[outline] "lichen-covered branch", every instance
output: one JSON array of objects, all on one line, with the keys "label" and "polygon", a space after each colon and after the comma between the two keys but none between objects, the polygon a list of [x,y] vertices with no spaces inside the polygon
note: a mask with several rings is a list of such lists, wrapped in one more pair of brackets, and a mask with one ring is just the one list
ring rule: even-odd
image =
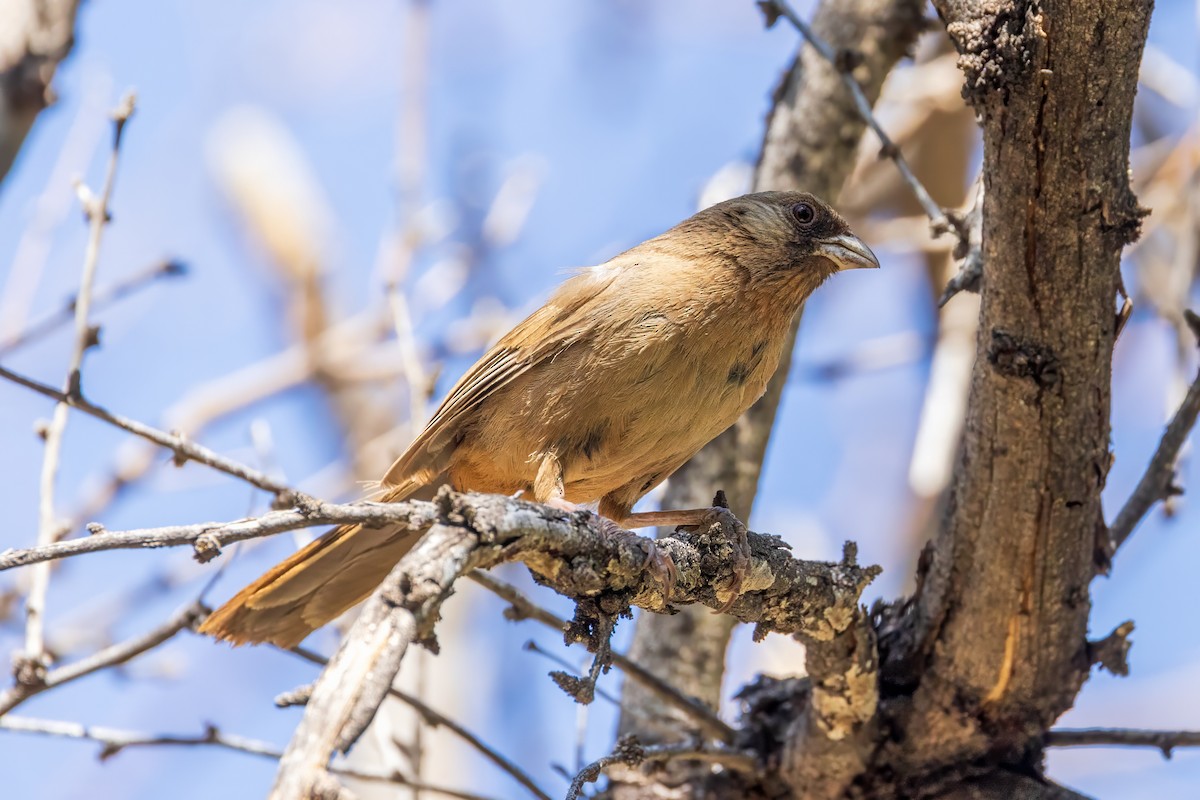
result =
[{"label": "lichen-covered branch", "polygon": [[[416,641],[431,644],[440,607],[458,578],[475,568],[487,568],[508,560],[524,562],[541,582],[566,596],[588,600],[591,608],[608,617],[624,614],[634,605],[653,611],[664,611],[669,606],[660,577],[646,567],[651,541],[630,533],[605,533],[590,513],[566,514],[535,504],[493,495],[459,495],[444,490],[437,502],[437,518],[418,544],[395,568],[369,600],[313,690],[303,718],[282,760],[272,798],[302,798],[327,778],[324,767],[333,751],[347,749],[365,729],[389,688],[407,648]],[[853,621],[861,591],[878,571],[846,561],[839,564],[804,562],[792,558],[774,537],[749,534],[753,562],[742,586],[743,592],[727,611],[742,621],[755,623],[760,636],[770,631],[802,635],[818,641],[831,641]],[[678,573],[670,604],[701,603],[717,610],[728,605],[727,588],[733,579],[729,537],[717,525],[712,530],[682,533],[658,541],[657,545],[674,560]]]}]

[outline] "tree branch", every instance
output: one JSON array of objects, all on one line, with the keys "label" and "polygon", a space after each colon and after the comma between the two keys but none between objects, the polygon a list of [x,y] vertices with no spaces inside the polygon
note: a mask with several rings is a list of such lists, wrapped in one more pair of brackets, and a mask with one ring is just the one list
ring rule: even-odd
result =
[{"label": "tree branch", "polygon": [[[414,709],[432,727],[443,727],[452,732],[524,787],[535,797],[541,800],[550,800],[549,796],[541,789],[525,771],[457,722],[435,710],[419,699],[393,686],[388,690],[388,695],[397,699]],[[286,651],[296,655],[312,663],[325,666],[329,660],[303,647],[296,647]],[[305,704],[311,693],[311,687],[307,687],[307,694],[304,699]]]},{"label": "tree branch", "polygon": [[636,768],[647,764],[662,763],[669,761],[693,761],[711,765],[720,765],[730,770],[755,774],[760,769],[753,753],[724,748],[716,749],[706,749],[688,745],[671,744],[667,745],[641,746],[633,736],[624,736],[618,742],[613,752],[587,765],[573,778],[565,800],[576,800],[581,796],[584,785],[597,781],[605,770],[615,765]]},{"label": "tree branch", "polygon": [[815,33],[812,27],[794,11],[786,0],[758,0],[766,15],[769,27],[780,16],[787,19],[822,58],[833,66],[840,81],[852,98],[856,111],[879,139],[882,145],[881,155],[894,162],[902,178],[929,219],[935,236],[954,230],[946,213],[933,199],[929,192],[917,178],[898,147],[887,134],[872,111],[872,102],[852,73],[860,56],[845,50],[837,50]]},{"label": "tree branch", "polygon": [[1200,731],[1176,730],[1151,730],[1112,728],[1096,728],[1070,729],[1061,728],[1048,731],[1042,741],[1046,747],[1109,746],[1126,746],[1153,747],[1161,750],[1164,758],[1170,758],[1175,747],[1200,747]]},{"label": "tree branch", "polygon": [[176,465],[181,465],[187,461],[194,461],[244,481],[258,488],[283,498],[293,492],[289,487],[271,478],[264,473],[225,457],[203,446],[190,441],[180,435],[169,434],[137,421],[109,411],[84,399],[81,393],[61,392],[47,385],[0,366],[0,378],[10,381],[132,434],[149,441],[172,452]]},{"label": "tree branch", "polygon": [[169,640],[181,631],[193,628],[208,612],[201,602],[195,601],[176,612],[167,621],[146,633],[123,642],[118,643],[77,661],[48,671],[42,680],[36,683],[18,682],[0,695],[0,718],[30,697],[65,684],[107,668],[125,663]]},{"label": "tree branch", "polygon": [[883,613],[884,684],[892,694],[886,724],[907,733],[877,750],[873,770],[890,768],[913,775],[975,761],[994,751],[998,737],[1011,737],[1013,754],[1071,705],[1090,670],[1086,641],[1097,527],[1102,524],[1101,493],[1109,467],[1111,369],[1122,249],[1137,236],[1142,215],[1129,184],[1129,141],[1138,65],[1149,25],[1150,3],[1114,5],[1096,0],[978,3],[961,0],[936,0],[966,78],[964,94],[983,122],[983,257],[988,272],[981,296],[980,327],[963,439],[939,530],[921,565],[914,601]]},{"label": "tree branch", "polygon": [[[734,729],[718,717],[708,706],[693,698],[686,696],[620,652],[612,651],[611,656],[613,664],[623,671],[631,680],[652,693],[661,700],[682,712],[705,734],[727,744],[732,743],[735,735]],[[511,620],[532,619],[562,634],[568,629],[568,622],[532,602],[511,585],[494,577],[488,573],[477,570],[469,573],[468,577],[510,603],[512,609],[506,614]]]},{"label": "tree branch", "polygon": [[73,46],[78,0],[26,0],[5,4],[6,24],[0,32],[0,182],[6,176],[39,113],[54,100],[50,84],[58,65],[69,53]]},{"label": "tree branch", "polygon": [[[92,741],[102,745],[99,756],[102,761],[114,756],[123,750],[138,747],[177,746],[209,746],[277,760],[282,756],[278,748],[267,742],[226,733],[211,724],[199,735],[179,734],[158,734],[63,721],[7,715],[0,717],[0,729],[18,732]],[[394,784],[464,800],[490,800],[479,795],[412,781],[398,772],[384,773],[336,766],[329,769],[331,773],[344,777],[367,781]]]},{"label": "tree branch", "polygon": [[[367,602],[339,650],[315,686],[304,715],[282,760],[272,798],[303,798],[320,782],[331,751],[347,749],[367,726],[387,691],[409,644],[431,640],[439,608],[458,578],[475,568],[488,568],[506,560],[526,563],[539,580],[565,596],[588,599],[600,613],[611,616],[628,612],[631,605],[658,612],[668,608],[663,588],[646,565],[649,541],[631,534],[603,534],[590,514],[570,514],[501,496],[459,495],[444,490],[439,497],[439,517],[410,553],[404,557]],[[741,620],[756,623],[759,636],[771,631],[803,634],[822,641],[834,638],[852,620],[861,590],[879,570],[851,564],[816,564],[792,559],[773,537],[749,534],[753,562],[740,595],[728,611]],[[657,547],[673,559],[679,573],[670,603],[701,603],[717,610],[727,605],[720,589],[731,579],[730,541],[718,525],[713,530],[679,534],[658,541]]]},{"label": "tree branch", "polygon": [[[92,307],[97,310],[131,296],[165,278],[172,278],[186,274],[186,267],[178,260],[163,260],[129,275],[111,284],[93,290]],[[77,306],[78,298],[72,297],[64,305],[22,328],[6,339],[0,339],[0,358],[6,357],[19,348],[43,338],[73,319]]]},{"label": "tree branch", "polygon": [[[112,112],[113,140],[103,187],[98,197],[93,197],[82,183],[77,186],[89,227],[89,233],[78,293],[74,305],[74,322],[75,334],[64,387],[65,396],[79,396],[82,364],[85,352],[96,343],[96,334],[90,325],[89,316],[102,236],[110,218],[109,207],[115,182],[123,131],[134,109],[134,96],[129,92]],[[44,434],[45,448],[39,483],[38,545],[52,543],[61,533],[55,505],[55,491],[62,446],[68,421],[69,403],[59,399]],[[26,632],[24,652],[15,659],[14,672],[19,682],[34,685],[41,682],[48,664],[44,643],[44,611],[51,570],[46,566],[33,570],[26,605]]]},{"label": "tree branch", "polygon": [[1198,373],[1181,404],[1168,424],[1156,450],[1138,484],[1109,527],[1107,544],[1110,559],[1130,536],[1156,503],[1167,498],[1177,491],[1174,486],[1175,468],[1180,451],[1186,442],[1200,414],[1200,373]]}]

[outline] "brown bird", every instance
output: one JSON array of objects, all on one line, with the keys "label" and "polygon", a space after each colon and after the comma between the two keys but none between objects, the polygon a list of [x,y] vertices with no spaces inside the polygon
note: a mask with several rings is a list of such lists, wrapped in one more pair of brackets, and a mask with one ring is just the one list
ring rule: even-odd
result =
[{"label": "brown bird", "polygon": [[[549,300],[499,341],[455,385],[422,432],[384,476],[382,501],[400,501],[434,482],[449,482],[456,490],[526,495],[563,509],[599,500],[598,514],[623,527],[700,524],[712,509],[630,513],[636,502],[736,420],[763,392],[776,367],[794,315],[814,289],[838,270],[879,266],[877,259],[834,210],[808,193],[766,192],[739,197],[705,209],[670,230],[566,281]],[[416,541],[411,532],[346,525],[312,542],[251,583],[205,621],[200,631],[234,643],[269,642],[288,648],[367,597]]]}]

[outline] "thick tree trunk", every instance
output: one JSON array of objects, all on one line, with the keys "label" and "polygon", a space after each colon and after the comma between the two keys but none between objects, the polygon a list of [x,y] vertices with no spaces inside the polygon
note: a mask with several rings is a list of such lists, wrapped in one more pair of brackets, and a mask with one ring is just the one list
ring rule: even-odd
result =
[{"label": "thick tree trunk", "polygon": [[1072,703],[1088,674],[1087,625],[1098,530],[1103,531],[1100,497],[1109,465],[1109,395],[1121,250],[1137,236],[1141,214],[1129,186],[1128,159],[1133,100],[1152,4],[1063,1],[1042,4],[941,2],[937,5],[960,52],[968,97],[981,116],[984,134],[984,279],[979,337],[964,439],[943,524],[925,562],[920,591],[901,622],[885,638],[885,707],[891,725],[904,732],[900,740],[883,746],[881,760],[920,787],[930,774],[974,764],[1038,765],[1037,739]]}]

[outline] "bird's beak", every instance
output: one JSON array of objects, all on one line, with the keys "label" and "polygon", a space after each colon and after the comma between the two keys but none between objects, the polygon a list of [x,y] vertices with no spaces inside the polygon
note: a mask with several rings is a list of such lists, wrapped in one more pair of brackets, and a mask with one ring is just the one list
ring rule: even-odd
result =
[{"label": "bird's beak", "polygon": [[861,268],[879,268],[880,264],[873,252],[858,237],[847,233],[822,241],[817,245],[816,252],[832,261],[837,267],[839,271]]}]

